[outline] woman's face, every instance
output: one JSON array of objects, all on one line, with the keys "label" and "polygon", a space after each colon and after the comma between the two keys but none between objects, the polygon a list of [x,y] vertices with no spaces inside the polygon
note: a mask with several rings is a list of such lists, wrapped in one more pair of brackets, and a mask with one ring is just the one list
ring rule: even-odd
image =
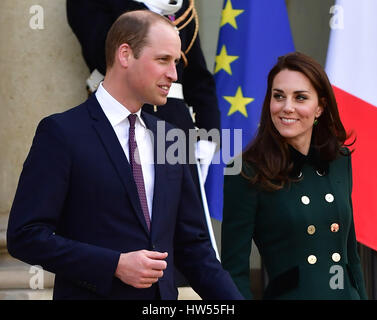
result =
[{"label": "woman's face", "polygon": [[275,127],[281,136],[285,138],[287,142],[303,154],[307,154],[310,146],[311,137],[315,118],[319,117],[323,111],[323,107],[319,103],[318,96],[315,89],[307,77],[301,72],[284,69],[277,74],[273,80],[270,105],[270,112],[272,121]]}]

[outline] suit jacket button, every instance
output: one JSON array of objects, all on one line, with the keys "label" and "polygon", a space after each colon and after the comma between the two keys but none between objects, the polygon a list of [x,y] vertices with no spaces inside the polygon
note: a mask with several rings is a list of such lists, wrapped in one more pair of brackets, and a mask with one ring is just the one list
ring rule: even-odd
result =
[{"label": "suit jacket button", "polygon": [[333,253],[332,256],[332,260],[335,262],[339,262],[341,258],[340,254],[338,253]]},{"label": "suit jacket button", "polygon": [[307,259],[308,263],[311,264],[315,264],[317,261],[317,259],[315,255],[309,255]]},{"label": "suit jacket button", "polygon": [[316,229],[314,225],[309,225],[307,228],[307,232],[309,235],[313,235],[315,233]]}]

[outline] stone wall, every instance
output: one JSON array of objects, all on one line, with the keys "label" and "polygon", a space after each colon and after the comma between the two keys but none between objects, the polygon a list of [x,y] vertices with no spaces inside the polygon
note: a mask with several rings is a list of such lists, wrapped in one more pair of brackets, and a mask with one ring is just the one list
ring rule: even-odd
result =
[{"label": "stone wall", "polygon": [[44,290],[34,290],[30,288],[30,282],[36,274],[29,273],[31,267],[9,256],[6,249],[6,229],[9,213],[24,160],[30,148],[37,124],[44,116],[65,110],[78,104],[86,98],[85,80],[89,72],[83,61],[78,43],[67,23],[64,0],[0,0],[0,68],[2,75],[0,79],[0,106],[1,110],[0,127],[0,299],[7,299],[50,298],[53,281],[53,275],[48,273],[44,275]]}]

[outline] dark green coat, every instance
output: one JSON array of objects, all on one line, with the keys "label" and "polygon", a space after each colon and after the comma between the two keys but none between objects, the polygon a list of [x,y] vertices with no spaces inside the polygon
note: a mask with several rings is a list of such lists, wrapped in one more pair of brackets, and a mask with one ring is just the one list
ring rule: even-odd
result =
[{"label": "dark green coat", "polygon": [[356,245],[351,198],[352,180],[351,156],[340,156],[329,164],[326,174],[319,175],[315,166],[308,161],[304,162],[301,168],[302,175],[301,180],[274,192],[263,191],[250,185],[249,181],[240,175],[225,176],[224,191],[224,207],[222,227],[222,263],[225,269],[229,271],[234,281],[245,298],[252,298],[249,275],[250,271],[249,261],[252,239],[256,244],[263,260],[270,281],[263,298],[273,299],[367,299]]}]

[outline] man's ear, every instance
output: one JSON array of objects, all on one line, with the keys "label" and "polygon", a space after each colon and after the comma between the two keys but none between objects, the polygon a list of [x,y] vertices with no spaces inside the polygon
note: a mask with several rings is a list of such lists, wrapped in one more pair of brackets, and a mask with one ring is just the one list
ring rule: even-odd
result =
[{"label": "man's ear", "polygon": [[120,45],[117,51],[117,57],[119,62],[122,67],[127,68],[129,63],[129,60],[132,54],[132,50],[128,44],[126,43],[124,43]]}]

